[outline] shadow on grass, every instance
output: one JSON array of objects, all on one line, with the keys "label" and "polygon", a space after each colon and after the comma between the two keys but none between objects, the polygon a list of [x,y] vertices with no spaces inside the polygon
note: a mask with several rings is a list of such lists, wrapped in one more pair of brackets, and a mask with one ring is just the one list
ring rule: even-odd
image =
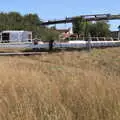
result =
[{"label": "shadow on grass", "polygon": [[59,49],[51,49],[53,50],[45,49],[27,49],[20,51],[23,52],[41,52],[54,53],[58,53],[64,51],[70,52],[73,51],[83,51],[83,50],[87,51],[87,49],[79,48],[63,48]]},{"label": "shadow on grass", "polygon": [[94,50],[95,49],[103,49],[112,48],[110,47],[94,47],[93,49],[93,46],[90,50],[86,48],[58,48],[60,49],[56,48],[52,49],[53,50],[45,49],[41,49],[43,48],[37,49],[39,48],[29,49],[25,49],[20,51],[23,52],[42,52],[40,53],[45,52],[49,54],[56,53],[57,53],[65,51],[68,52],[72,52],[76,51],[80,52],[83,51],[90,52]]}]

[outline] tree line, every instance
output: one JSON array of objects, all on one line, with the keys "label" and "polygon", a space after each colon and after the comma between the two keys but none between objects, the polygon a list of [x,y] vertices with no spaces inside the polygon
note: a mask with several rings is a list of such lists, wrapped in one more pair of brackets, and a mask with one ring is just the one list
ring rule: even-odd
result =
[{"label": "tree line", "polygon": [[75,19],[74,17],[73,28],[73,32],[79,35],[77,36],[80,37],[81,35],[84,36],[88,36],[89,34],[93,37],[106,37],[110,36],[110,26],[107,21],[92,22],[89,22],[84,19],[81,17],[76,17]]},{"label": "tree line", "polygon": [[37,14],[31,14],[21,15],[21,14],[17,12],[13,12],[5,13],[1,12],[0,15],[0,31],[7,30],[23,30],[32,31],[33,33],[33,37],[36,38],[34,37],[40,38],[46,40],[47,40],[54,37],[55,38],[57,38],[59,33],[56,31],[43,26],[40,26],[40,24],[42,21]]},{"label": "tree line", "polygon": [[[20,13],[16,12],[11,12],[7,13],[1,12],[0,15],[0,31],[7,30],[23,30],[32,31],[33,33],[33,38],[36,38],[34,37],[40,38],[44,40],[54,39],[58,39],[59,33],[56,29],[45,27],[40,25],[42,21],[37,14],[29,14],[21,15]],[[78,34],[79,38],[82,34],[82,36],[88,36],[89,33],[92,37],[105,37],[110,36],[110,26],[107,21],[95,22],[94,23],[85,21],[86,20],[80,17],[76,17],[75,19],[74,17],[73,28],[73,32],[77,34]]]}]

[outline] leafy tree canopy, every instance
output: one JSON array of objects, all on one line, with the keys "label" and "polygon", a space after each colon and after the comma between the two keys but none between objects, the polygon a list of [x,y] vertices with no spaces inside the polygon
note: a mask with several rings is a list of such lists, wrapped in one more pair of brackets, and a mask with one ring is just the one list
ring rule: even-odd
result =
[{"label": "leafy tree canopy", "polygon": [[50,37],[47,37],[51,35],[52,33],[52,36],[54,36],[54,38],[57,38],[58,36],[58,32],[56,32],[56,30],[49,29],[46,27],[44,27],[40,26],[41,21],[42,22],[37,14],[33,14],[29,13],[31,14],[21,15],[21,14],[17,12],[13,12],[5,13],[1,12],[0,15],[0,31],[7,30],[25,30],[32,31],[33,33],[33,37],[38,36],[36,37],[41,38],[45,40],[46,40]]},{"label": "leafy tree canopy", "polygon": [[78,17],[74,19],[73,26],[73,32],[79,34],[77,35],[84,34],[84,36],[88,36],[89,32],[90,33],[92,37],[104,37],[109,36],[110,31],[109,27],[110,28],[109,24],[105,21],[95,22],[96,23],[88,22],[84,19],[79,17]]}]

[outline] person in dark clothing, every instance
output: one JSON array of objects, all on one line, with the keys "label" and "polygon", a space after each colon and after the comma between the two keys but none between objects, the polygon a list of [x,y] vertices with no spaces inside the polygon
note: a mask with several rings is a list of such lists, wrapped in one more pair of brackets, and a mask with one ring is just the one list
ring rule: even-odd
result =
[{"label": "person in dark clothing", "polygon": [[53,46],[54,40],[50,40],[49,43],[49,51],[52,51],[53,50]]}]

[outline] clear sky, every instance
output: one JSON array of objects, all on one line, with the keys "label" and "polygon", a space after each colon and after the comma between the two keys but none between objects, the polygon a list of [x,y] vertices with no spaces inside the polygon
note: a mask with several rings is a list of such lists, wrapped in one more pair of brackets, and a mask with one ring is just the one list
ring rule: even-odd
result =
[{"label": "clear sky", "polygon": [[[65,18],[66,16],[70,17],[79,15],[88,14],[95,14],[99,13],[102,14],[107,13],[116,14],[120,14],[120,0],[0,0],[0,10],[1,12],[5,12],[16,11],[22,13],[20,14],[33,13],[37,13],[43,20],[54,19]],[[115,20],[117,21],[112,21],[110,22],[112,31],[113,30],[117,30],[117,26],[120,25],[120,20]],[[67,27],[70,25],[62,25],[58,27]]]}]

